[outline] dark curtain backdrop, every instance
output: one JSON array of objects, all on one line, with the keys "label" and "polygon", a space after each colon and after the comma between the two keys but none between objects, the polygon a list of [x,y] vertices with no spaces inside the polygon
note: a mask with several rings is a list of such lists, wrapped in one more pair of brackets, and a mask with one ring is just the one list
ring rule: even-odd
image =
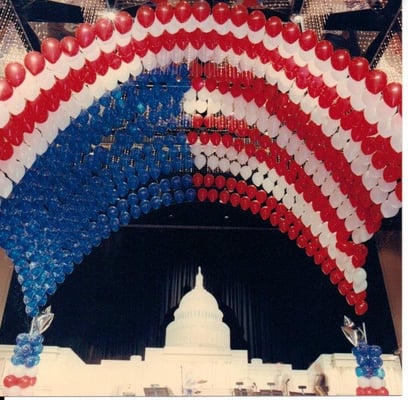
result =
[{"label": "dark curtain backdrop", "polygon": [[[231,330],[231,345],[233,349],[248,349],[250,358],[261,358],[266,362],[278,362],[291,363],[294,368],[304,369],[322,353],[351,352],[351,346],[341,332],[343,316],[348,315],[357,323],[366,322],[370,343],[382,346],[384,352],[392,353],[397,347],[374,240],[369,242],[369,256],[367,262],[369,312],[361,318],[356,317],[337,289],[305,253],[284,235],[252,216],[253,226],[231,226],[231,221],[224,223],[222,218],[218,220],[218,226],[198,226],[192,230],[192,225],[203,223],[212,209],[201,204],[200,208],[177,208],[191,225],[169,226],[159,213],[139,221],[144,224],[122,228],[87,256],[50,299],[55,318],[45,337],[44,345],[69,346],[86,362],[96,363],[103,359],[126,359],[135,354],[143,355],[145,347],[163,347],[165,338],[165,327],[173,318],[173,314],[181,298],[193,285],[198,266],[202,267],[205,286],[216,298]],[[14,343],[15,334],[28,330],[28,322],[24,315],[21,295],[14,276],[0,336],[1,343]]]}]

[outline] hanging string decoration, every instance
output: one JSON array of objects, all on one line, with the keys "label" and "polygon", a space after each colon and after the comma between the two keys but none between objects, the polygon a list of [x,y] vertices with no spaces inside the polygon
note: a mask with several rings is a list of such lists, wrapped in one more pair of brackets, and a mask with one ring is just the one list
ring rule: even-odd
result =
[{"label": "hanging string decoration", "polygon": [[[402,152],[401,84],[388,81],[383,70],[370,70],[367,60],[361,57],[351,58],[347,50],[334,50],[329,41],[319,39],[313,30],[301,31],[295,23],[284,23],[277,17],[266,18],[260,10],[249,11],[244,5],[215,4],[212,8],[205,0],[190,4],[183,0],[174,5],[161,2],[153,8],[145,5],[139,7],[134,18],[124,11],[118,11],[112,18],[102,17],[93,24],[83,23],[78,26],[74,37],[68,36],[59,41],[50,37],[42,41],[41,52],[30,51],[21,62],[8,63],[0,84],[0,243],[14,263],[28,317],[36,318],[68,274],[104,239],[131,221],[160,208],[184,202],[203,201],[217,202],[251,212],[282,231],[311,257],[358,315],[367,312],[366,242],[379,230],[383,219],[395,216],[402,206],[401,174]],[[10,380],[9,387],[19,387],[19,382]]]}]

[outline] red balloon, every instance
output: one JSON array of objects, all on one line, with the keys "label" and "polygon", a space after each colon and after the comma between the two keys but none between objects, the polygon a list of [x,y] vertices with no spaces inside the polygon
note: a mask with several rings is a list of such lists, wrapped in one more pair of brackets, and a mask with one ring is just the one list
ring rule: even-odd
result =
[{"label": "red balloon", "polygon": [[192,7],[192,11],[193,15],[197,21],[201,22],[207,19],[209,16],[211,12],[211,8],[209,4],[209,3],[204,0],[198,0],[193,3]]},{"label": "red balloon", "polygon": [[8,82],[14,87],[18,87],[24,80],[25,79],[26,71],[24,67],[21,63],[17,62],[11,62],[6,65],[5,70],[5,77]]},{"label": "red balloon", "polygon": [[230,196],[230,202],[233,207],[237,207],[240,203],[240,195],[237,193],[232,193]]},{"label": "red balloon", "polygon": [[246,193],[246,191],[247,185],[245,181],[241,180],[236,183],[236,189],[237,193],[241,195],[245,193]]},{"label": "red balloon", "polygon": [[392,82],[385,86],[382,93],[383,98],[385,102],[388,106],[393,107],[397,106],[401,103],[402,99],[402,86],[401,84],[396,82]]},{"label": "red balloon", "polygon": [[9,82],[5,79],[0,77],[0,101],[5,101],[9,99],[12,95],[13,94],[13,90],[12,86],[10,86]]},{"label": "red balloon", "polygon": [[242,26],[246,21],[247,23],[248,15],[248,9],[242,4],[236,4],[232,6],[231,11],[231,20],[234,25],[234,26],[238,27]]},{"label": "red balloon", "polygon": [[[7,142],[5,138],[4,139],[2,135],[0,132],[0,160],[7,160],[11,158],[14,152],[13,147],[9,142]],[[1,132],[1,128],[0,131]]]},{"label": "red balloon", "polygon": [[265,221],[268,220],[271,214],[271,207],[267,206],[263,206],[260,210],[259,212],[262,219],[263,220]]},{"label": "red balloon", "polygon": [[227,178],[226,182],[226,186],[229,191],[233,191],[235,189],[236,185],[236,183],[237,183],[235,178],[230,177],[228,178]]},{"label": "red balloon", "polygon": [[[131,15],[128,12],[124,11],[119,11],[115,16],[114,20],[114,24],[116,29],[120,34],[124,34],[128,32],[132,29],[133,24],[133,20]],[[154,12],[152,9],[153,17],[153,21],[154,19]],[[152,24],[148,25],[149,26]]]},{"label": "red balloon", "polygon": [[137,10],[136,17],[137,19],[140,24],[141,25],[145,28],[146,28],[150,27],[153,23],[155,18],[155,14],[154,10],[150,7],[145,5],[143,5]]},{"label": "red balloon", "polygon": [[293,43],[299,38],[300,34],[300,30],[298,25],[294,23],[290,22],[283,25],[282,34],[283,37],[285,41],[289,43]]},{"label": "red balloon", "polygon": [[208,191],[208,198],[210,202],[214,203],[218,198],[218,191],[214,188],[213,188]]},{"label": "red balloon", "polygon": [[162,24],[166,24],[170,22],[174,15],[174,9],[169,3],[162,1],[156,7],[155,13],[157,18]]},{"label": "red balloon", "polygon": [[259,10],[254,10],[249,14],[248,19],[248,26],[251,31],[258,31],[264,27],[265,27],[266,22],[266,18],[264,13]]},{"label": "red balloon", "polygon": [[323,40],[316,44],[315,51],[316,56],[321,60],[324,61],[330,58],[333,53],[333,47],[332,43],[327,40]]},{"label": "red balloon", "polygon": [[349,293],[352,288],[352,284],[347,281],[347,280],[344,279],[338,283],[338,290],[341,295],[346,296],[348,292]]},{"label": "red balloon", "polygon": [[213,17],[215,21],[216,22],[221,25],[223,24],[229,19],[230,15],[230,9],[227,3],[220,2],[215,5],[212,10]]},{"label": "red balloon", "polygon": [[70,56],[74,56],[78,54],[79,50],[79,43],[77,39],[71,36],[65,36],[61,41],[60,43],[62,51]]},{"label": "red balloon", "polygon": [[282,32],[282,27],[283,27],[281,19],[275,16],[269,18],[266,22],[265,27],[266,31],[271,37],[275,37]]},{"label": "red balloon", "polygon": [[190,5],[187,1],[183,0],[180,0],[175,7],[175,9],[174,13],[177,20],[182,23],[187,21],[190,17],[192,13],[192,9]]},{"label": "red balloon", "polygon": [[218,188],[220,190],[224,188],[226,183],[226,178],[222,175],[217,175],[214,180],[214,183],[217,189]]},{"label": "red balloon", "polygon": [[217,132],[216,132],[212,134],[210,138],[211,142],[216,146],[218,146],[220,144],[221,140],[221,135]]},{"label": "red balloon", "polygon": [[340,71],[344,70],[349,65],[350,59],[350,55],[348,51],[344,49],[339,49],[335,51],[334,52],[331,57],[331,63],[334,69]]},{"label": "red balloon", "polygon": [[188,131],[187,138],[189,143],[191,144],[195,144],[198,138],[198,134],[194,131],[190,131],[189,133]]},{"label": "red balloon", "polygon": [[3,383],[5,387],[9,388],[17,385],[19,379],[16,376],[12,375],[8,375],[3,379]]},{"label": "red balloon", "polygon": [[203,175],[200,173],[195,173],[193,176],[193,185],[197,187],[202,186],[203,182]]},{"label": "red balloon", "polygon": [[220,201],[222,204],[226,204],[228,203],[230,199],[230,195],[228,191],[226,190],[222,190],[219,195]]},{"label": "red balloon", "polygon": [[316,32],[314,30],[308,29],[301,33],[299,40],[299,44],[301,48],[305,51],[308,51],[315,47],[317,43],[318,39]]},{"label": "red balloon", "polygon": [[261,204],[265,203],[265,202],[267,198],[267,193],[263,190],[258,190],[256,194],[256,198]]},{"label": "red balloon", "polygon": [[75,36],[77,39],[81,47],[84,48],[88,47],[94,41],[95,37],[95,32],[94,28],[91,24],[87,23],[81,23],[77,28],[75,32]]},{"label": "red balloon", "polygon": [[332,284],[338,284],[344,277],[343,273],[338,269],[335,269],[330,272],[330,276],[329,277]]},{"label": "red balloon", "polygon": [[370,70],[367,75],[365,82],[367,90],[372,93],[376,94],[382,91],[385,87],[387,83],[387,76],[383,71],[379,70]]},{"label": "red balloon", "polygon": [[62,51],[60,42],[57,39],[53,38],[45,38],[41,44],[41,51],[44,56],[49,62],[54,63],[60,58]]},{"label": "red balloon", "polygon": [[24,60],[24,64],[27,69],[34,75],[36,75],[43,71],[45,67],[45,60],[44,56],[40,53],[35,51],[31,51],[25,56]]},{"label": "red balloon", "polygon": [[211,187],[214,183],[214,175],[210,174],[206,174],[204,177],[204,186],[207,187]]},{"label": "red balloon", "polygon": [[206,200],[208,195],[207,189],[203,188],[200,188],[197,193],[198,200],[202,202]]},{"label": "red balloon", "polygon": [[354,307],[356,315],[360,316],[366,313],[368,309],[368,305],[365,301],[361,301],[357,303],[356,303]]},{"label": "red balloon", "polygon": [[25,375],[25,376],[20,377],[18,381],[18,386],[23,389],[29,387],[31,382],[30,377],[29,377]]},{"label": "red balloon", "polygon": [[366,77],[368,73],[369,69],[369,64],[368,60],[362,57],[355,57],[350,60],[349,65],[349,71],[350,77],[357,81],[359,81]]},{"label": "red balloon", "polygon": [[251,202],[248,196],[242,196],[240,200],[240,205],[241,209],[245,211],[249,209],[250,208]]},{"label": "red balloon", "polygon": [[95,26],[95,30],[96,34],[101,40],[106,41],[112,37],[114,31],[114,27],[112,22],[110,19],[106,18],[101,18],[96,21]]},{"label": "red balloon", "polygon": [[252,202],[251,200],[250,209],[252,214],[255,215],[260,212],[261,205],[257,200],[253,200]]}]

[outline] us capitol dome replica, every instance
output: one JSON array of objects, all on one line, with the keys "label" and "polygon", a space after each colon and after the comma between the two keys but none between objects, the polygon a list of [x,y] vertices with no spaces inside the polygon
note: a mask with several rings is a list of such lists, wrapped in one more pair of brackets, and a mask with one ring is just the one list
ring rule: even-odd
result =
[{"label": "us capitol dome replica", "polygon": [[205,289],[203,283],[203,277],[200,266],[196,276],[195,287],[182,298],[178,308],[174,314],[174,321],[167,326],[165,348],[169,349],[172,347],[193,347],[197,350],[208,351],[214,350],[218,351],[230,351],[230,329],[222,320],[223,314],[219,309],[218,304],[214,296]]}]

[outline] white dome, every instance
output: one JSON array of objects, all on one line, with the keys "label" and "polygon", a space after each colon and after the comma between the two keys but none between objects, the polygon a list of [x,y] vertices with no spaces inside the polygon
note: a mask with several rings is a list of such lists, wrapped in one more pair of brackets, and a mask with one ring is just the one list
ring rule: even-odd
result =
[{"label": "white dome", "polygon": [[207,291],[203,285],[203,278],[200,267],[196,279],[195,287],[182,298],[178,308],[174,314],[174,321],[167,326],[166,333],[166,346],[211,348],[222,349],[230,349],[230,331],[227,325],[222,322],[223,315],[214,296]]}]

